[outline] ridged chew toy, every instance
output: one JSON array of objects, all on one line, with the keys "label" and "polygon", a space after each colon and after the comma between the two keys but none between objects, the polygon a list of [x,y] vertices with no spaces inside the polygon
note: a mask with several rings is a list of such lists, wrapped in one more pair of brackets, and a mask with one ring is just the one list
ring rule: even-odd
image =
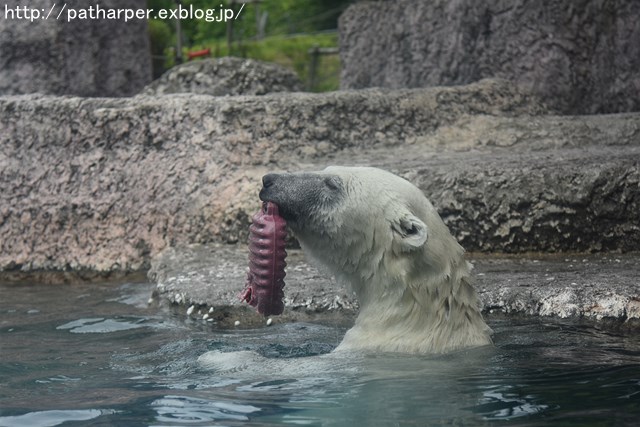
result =
[{"label": "ridged chew toy", "polygon": [[285,248],[286,228],[286,222],[279,214],[277,205],[271,202],[264,202],[261,210],[253,216],[251,225],[249,229],[249,270],[247,277],[246,287],[241,296],[243,300],[256,307],[258,312],[265,316],[282,314],[284,307],[283,299],[284,295],[285,259],[287,255]]}]

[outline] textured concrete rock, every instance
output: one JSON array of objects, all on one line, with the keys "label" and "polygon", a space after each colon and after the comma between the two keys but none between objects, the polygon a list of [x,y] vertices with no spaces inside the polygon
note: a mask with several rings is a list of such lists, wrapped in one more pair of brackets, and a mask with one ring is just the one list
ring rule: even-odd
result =
[{"label": "textured concrete rock", "polygon": [[638,262],[639,254],[621,255],[604,254],[585,256],[529,256],[521,258],[496,258],[480,257],[475,259],[478,290],[486,311],[560,317],[581,317],[599,320],[615,319],[640,325],[640,270]]},{"label": "textured concrete rock", "polygon": [[444,220],[462,245],[469,250],[478,250],[487,252],[558,251],[632,251],[640,248],[640,163],[640,144],[626,149],[596,147],[535,152],[496,151],[481,153],[459,153],[451,155],[442,154],[419,162],[408,159],[397,166],[399,173],[414,182],[432,199]]},{"label": "textured concrete rock", "polygon": [[540,112],[540,106],[511,86],[491,81],[465,87],[391,91],[339,92],[321,95],[300,93],[249,97],[223,97],[176,95],[158,98],[140,97],[129,99],[87,99],[29,96],[0,98],[0,269],[28,270],[47,269],[137,270],[148,265],[149,258],[168,245],[213,241],[246,242],[248,220],[260,205],[257,196],[261,176],[270,168],[299,168],[298,161],[319,163],[349,147],[360,151],[374,147],[396,146],[467,114],[478,113],[505,115]]},{"label": "textured concrete rock", "polygon": [[640,110],[640,25],[640,2],[633,0],[604,1],[598,0],[549,0],[534,2],[514,2],[510,0],[438,0],[417,2],[409,0],[378,2],[359,2],[351,6],[340,18],[339,26],[342,69],[341,84],[343,88],[388,87],[395,88],[466,84],[486,77],[498,77],[512,80],[538,94],[549,106],[564,113],[577,114],[634,111]]},{"label": "textured concrete rock", "polygon": [[[640,325],[640,266],[637,255],[554,256],[496,258],[479,255],[471,256],[477,288],[486,314],[501,313],[565,317],[582,317],[597,320],[616,320]],[[170,249],[154,260],[148,277],[157,283],[156,298],[181,306],[185,314],[195,318],[210,317],[221,324],[229,326],[239,319],[244,327],[264,323],[265,319],[240,300],[239,293],[243,289],[248,259],[247,249],[242,246],[202,246],[198,245],[178,250]],[[285,282],[285,311],[278,321],[307,320],[321,314],[323,319],[352,319],[357,312],[358,306],[353,293],[326,277],[306,262],[300,251],[290,251]]]},{"label": "textured concrete rock", "polygon": [[[67,22],[66,17],[69,10],[98,5],[104,10],[120,8],[141,9],[146,7],[145,0],[70,0],[63,3],[57,3],[46,0],[33,0],[28,3],[28,8],[38,10],[42,17],[34,20],[26,19],[24,11],[18,16],[15,11],[16,6],[25,7],[25,1],[7,0],[2,6],[0,24],[0,94],[24,94],[29,93],[64,94],[84,96],[128,96],[139,92],[151,79],[151,60],[146,20],[80,19]],[[49,19],[43,18],[51,12]],[[60,19],[55,18],[62,12]]]},{"label": "textured concrete rock", "polygon": [[[248,264],[248,251],[245,245],[192,245],[179,248],[170,248],[154,258],[147,277],[158,284],[154,296],[160,300],[165,300],[184,307],[185,311],[192,306],[189,316],[212,318],[218,323],[229,326],[239,319],[243,326],[264,324],[265,318],[257,313],[256,309],[241,301],[240,293],[244,289]],[[286,312],[276,318],[283,320],[308,321],[322,315],[323,322],[332,319],[343,321],[347,320],[357,312],[357,304],[353,294],[318,272],[316,268],[306,262],[300,250],[289,250],[287,259],[285,297]]]},{"label": "textured concrete rock", "polygon": [[623,114],[603,116],[546,116],[510,118],[482,116],[463,117],[451,126],[441,126],[436,131],[408,141],[401,149],[384,147],[365,151],[344,150],[340,157],[341,163],[380,166],[404,177],[421,188],[436,207],[453,234],[467,250],[488,252],[563,251],[638,251],[640,247],[640,114]]},{"label": "textured concrete rock", "polygon": [[56,269],[66,270],[127,271],[147,268],[151,258],[167,247],[210,242],[246,243],[249,220],[259,207],[260,177],[269,170],[316,170],[328,164],[372,165],[392,170],[419,185],[432,200],[455,235],[468,250],[511,252],[536,251],[625,251],[640,250],[639,209],[640,114],[574,117],[542,116],[543,109],[534,100],[502,82],[486,81],[468,86],[430,89],[345,91],[326,94],[299,93],[233,97],[177,95],[123,99],[66,98],[27,95],[0,99],[0,270],[25,271]]},{"label": "textured concrete rock", "polygon": [[141,93],[145,95],[156,95],[176,93],[186,93],[205,94],[217,96],[234,95],[263,95],[268,93],[301,91],[303,87],[302,83],[294,72],[279,65],[255,60],[229,57],[224,58],[199,60],[186,63],[172,68],[161,77],[150,84]]},{"label": "textured concrete rock", "polygon": [[[447,149],[418,162],[407,158],[396,166],[399,172],[422,188],[438,207],[442,217],[464,247],[470,250],[489,252],[638,250],[640,246],[640,168],[640,116],[632,114],[613,116],[557,116],[506,118],[476,116],[460,120],[452,127],[442,127],[435,133],[424,138],[423,143]],[[391,162],[384,162],[392,168]]]}]

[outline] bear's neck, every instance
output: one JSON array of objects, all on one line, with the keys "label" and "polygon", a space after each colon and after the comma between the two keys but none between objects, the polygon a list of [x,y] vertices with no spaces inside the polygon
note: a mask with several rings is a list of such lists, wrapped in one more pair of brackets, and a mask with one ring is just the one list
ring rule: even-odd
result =
[{"label": "bear's neck", "polygon": [[421,264],[421,271],[412,270],[408,264],[394,259],[386,265],[383,259],[373,277],[365,278],[353,273],[348,279],[360,302],[360,311],[354,327],[348,332],[338,349],[367,349],[372,351],[414,353],[442,353],[491,343],[490,330],[482,318],[478,296],[471,284],[468,266],[460,251],[458,257],[449,260],[444,264],[426,262]]},{"label": "bear's neck", "polygon": [[464,251],[452,237],[431,243],[427,248],[411,253],[395,253],[381,245],[358,245],[356,239],[334,245],[331,241],[323,241],[322,236],[307,236],[302,234],[297,236],[305,253],[329,268],[340,282],[347,283],[356,294],[360,305],[360,311],[354,327],[348,331],[337,350],[366,350],[380,352],[425,353],[443,353],[463,348],[491,344],[490,330],[481,316],[477,293],[471,285],[469,269],[463,255]]}]

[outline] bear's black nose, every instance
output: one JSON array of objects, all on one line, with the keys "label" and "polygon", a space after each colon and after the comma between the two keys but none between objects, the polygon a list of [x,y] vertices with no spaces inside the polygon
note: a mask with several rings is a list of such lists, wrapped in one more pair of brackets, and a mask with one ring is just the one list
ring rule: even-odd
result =
[{"label": "bear's black nose", "polygon": [[278,174],[270,173],[271,174],[264,175],[262,179],[263,185],[264,188],[268,188],[272,186],[275,182],[278,176]]}]

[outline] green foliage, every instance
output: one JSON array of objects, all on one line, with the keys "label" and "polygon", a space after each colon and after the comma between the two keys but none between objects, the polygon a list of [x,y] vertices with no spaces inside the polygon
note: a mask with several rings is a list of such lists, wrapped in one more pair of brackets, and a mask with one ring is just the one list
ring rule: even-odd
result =
[{"label": "green foliage", "polygon": [[[281,36],[271,37],[258,41],[251,41],[240,44],[235,44],[229,53],[226,43],[219,42],[209,46],[215,56],[239,56],[277,63],[295,71],[303,82],[308,83],[310,62],[309,50],[315,46],[320,47],[337,47],[337,33],[333,33],[298,35],[294,36]],[[340,63],[338,55],[328,55],[320,57],[317,75],[317,86],[308,89],[314,91],[324,91],[337,90],[339,86]]]},{"label": "green foliage", "polygon": [[[266,20],[265,35],[269,36],[313,32],[336,28],[339,15],[353,0],[265,0],[257,4],[246,4],[238,19],[234,23],[234,31],[236,38],[247,39],[257,37],[257,23],[266,13]],[[226,24],[218,22],[206,22],[205,20],[188,19],[180,21],[184,34],[184,42],[186,46],[201,43],[208,40],[226,37]],[[229,7],[230,2],[222,0],[181,0],[183,7],[188,8],[191,4],[195,8],[203,10],[215,8],[217,12],[221,7]],[[175,0],[148,0],[148,7],[156,10],[163,9],[174,9],[178,6]],[[176,26],[168,19],[166,19],[172,29]],[[241,8],[236,3],[235,8]]]},{"label": "green foliage", "polygon": [[[353,0],[265,0],[258,4],[246,4],[238,19],[233,22],[233,42],[230,53],[227,44],[227,24],[220,22],[207,22],[203,19],[181,20],[185,58],[187,51],[210,47],[215,57],[230,55],[252,58],[281,64],[294,70],[307,83],[309,73],[310,59],[308,50],[314,46],[323,47],[337,47],[337,37],[335,33],[317,34],[319,31],[336,29],[338,16]],[[320,58],[317,86],[311,89],[317,91],[334,90],[339,87],[339,77],[340,63],[337,55],[328,55]],[[230,1],[220,0],[182,0],[183,8],[192,4],[194,8],[205,9],[228,7]],[[174,9],[177,3],[173,0],[148,0],[148,7],[156,9]],[[175,44],[175,23],[172,19],[164,21],[174,36],[171,44]],[[259,23],[264,23],[264,39],[257,40]],[[173,62],[172,54],[165,48],[169,63]]]},{"label": "green foliage", "polygon": [[148,21],[148,29],[150,38],[152,53],[155,54],[162,54],[165,48],[169,47],[172,42],[173,36],[171,29],[167,23],[160,20],[153,19]]},{"label": "green foliage", "polygon": [[251,7],[243,21],[255,25],[257,9],[261,14],[266,11],[268,15],[266,32],[270,35],[276,35],[313,32],[337,28],[337,17],[351,1],[337,0],[266,0],[261,3],[259,8]]},{"label": "green foliage", "polygon": [[167,23],[156,19],[148,21],[148,29],[150,41],[152,58],[153,74],[154,78],[159,77],[166,69],[165,51],[170,47],[173,41],[173,35],[171,29]]}]

